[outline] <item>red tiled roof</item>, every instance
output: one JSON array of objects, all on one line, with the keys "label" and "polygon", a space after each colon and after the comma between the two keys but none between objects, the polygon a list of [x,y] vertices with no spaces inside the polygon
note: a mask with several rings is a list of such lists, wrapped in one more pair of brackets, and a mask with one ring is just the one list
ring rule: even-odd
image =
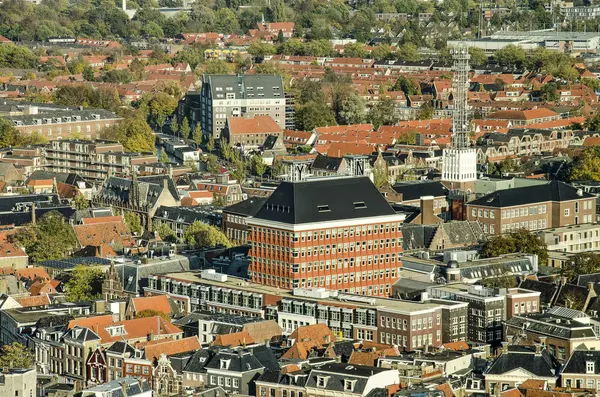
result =
[{"label": "red tiled roof", "polygon": [[94,331],[101,339],[101,343],[105,344],[124,339],[124,335],[119,335],[111,336],[106,328],[110,326],[123,325],[125,329],[125,340],[144,338],[149,334],[166,336],[180,334],[182,331],[178,327],[158,316],[128,320],[117,322],[113,322],[112,315],[106,315],[96,316],[71,320],[68,325],[68,329],[78,326],[88,328]]},{"label": "red tiled roof", "polygon": [[361,155],[367,155],[371,154],[376,151],[376,145],[363,143],[341,142],[333,142],[326,151],[328,156],[333,157],[341,157],[348,154]]},{"label": "red tiled roof", "polygon": [[378,359],[381,355],[376,352],[367,352],[353,351],[349,357],[348,364],[359,365],[371,366],[372,367],[376,365]]},{"label": "red tiled roof", "polygon": [[515,388],[501,392],[500,395],[502,397],[523,397],[523,395],[519,389]]},{"label": "red tiled roof", "polygon": [[505,110],[492,113],[487,116],[488,118],[493,119],[503,119],[526,120],[531,120],[541,118],[559,116],[556,112],[546,108],[536,108],[538,109],[518,110]]},{"label": "red tiled roof", "polygon": [[161,354],[170,355],[191,351],[199,350],[201,346],[197,337],[194,336],[177,340],[166,340],[168,341],[147,345],[144,349],[146,359],[152,360],[160,358]]},{"label": "red tiled roof", "polygon": [[43,294],[45,295],[29,296],[30,297],[15,298],[16,301],[23,307],[44,306],[50,304],[50,299],[47,295]]},{"label": "red tiled roof", "polygon": [[468,350],[469,348],[468,344],[464,341],[458,341],[454,342],[451,342],[441,345],[448,350],[458,351],[463,350]]},{"label": "red tiled roof", "polygon": [[528,379],[519,386],[520,389],[536,389],[543,390],[546,384],[546,381],[542,380],[532,379]]},{"label": "red tiled roof", "polygon": [[148,296],[144,297],[132,298],[133,310],[137,313],[146,310],[153,310],[167,314],[171,314],[171,307],[169,303],[168,297],[165,295],[158,295],[154,296]]},{"label": "red tiled roof", "polygon": [[31,295],[39,295],[43,292],[44,293],[55,293],[57,286],[61,283],[57,280],[51,280],[47,281],[37,281],[30,286],[29,291]]},{"label": "red tiled roof", "polygon": [[250,334],[244,330],[243,331],[231,333],[230,334],[218,335],[215,338],[212,345],[217,346],[233,346],[231,347],[241,346],[254,343],[254,341]]},{"label": "red tiled roof", "polygon": [[52,186],[54,185],[54,181],[51,179],[41,179],[37,180],[31,180],[27,181],[27,186]]},{"label": "red tiled roof", "polygon": [[246,134],[271,133],[276,134],[282,132],[281,127],[269,116],[255,116],[250,118],[240,117],[232,117],[228,118],[228,125],[229,133],[233,135],[240,134]]},{"label": "red tiled roof", "polygon": [[81,247],[92,246],[99,246],[106,244],[117,243],[125,247],[130,247],[134,245],[134,243],[131,232],[122,219],[116,222],[109,222],[92,224],[74,225],[73,229],[76,235],[78,242]]},{"label": "red tiled roof", "polygon": [[88,218],[82,218],[81,222],[85,225],[96,224],[100,223],[121,222],[124,220],[121,216],[102,216],[104,217]]}]

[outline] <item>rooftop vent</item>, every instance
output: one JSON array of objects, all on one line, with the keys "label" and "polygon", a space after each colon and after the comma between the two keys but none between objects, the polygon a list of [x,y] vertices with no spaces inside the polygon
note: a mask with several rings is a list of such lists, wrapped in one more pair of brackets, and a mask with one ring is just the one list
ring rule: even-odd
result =
[{"label": "rooftop vent", "polygon": [[354,202],[353,204],[355,209],[366,209],[367,207],[365,203],[363,202]]},{"label": "rooftop vent", "polygon": [[328,205],[321,205],[317,206],[319,212],[330,212],[330,209]]}]

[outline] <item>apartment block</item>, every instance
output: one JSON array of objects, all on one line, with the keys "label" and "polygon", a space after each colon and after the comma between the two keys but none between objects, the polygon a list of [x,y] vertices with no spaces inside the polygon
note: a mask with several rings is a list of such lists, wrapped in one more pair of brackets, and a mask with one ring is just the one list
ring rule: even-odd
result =
[{"label": "apartment block", "polygon": [[28,135],[37,134],[49,140],[68,138],[74,136],[80,136],[84,138],[91,139],[98,137],[102,130],[119,122],[123,119],[112,112],[101,109],[77,109],[75,110],[54,111],[47,113],[39,113],[35,112],[25,115],[9,116],[5,118],[20,132]]},{"label": "apartment block", "polygon": [[585,223],[590,223],[595,220],[596,206],[594,196],[565,183],[553,180],[545,184],[497,191],[477,199],[466,204],[468,220],[481,222],[485,233],[492,235],[497,235],[520,229],[535,230],[560,227]]},{"label": "apartment block", "polygon": [[[443,342],[442,335],[445,327],[444,314],[446,304],[433,300],[429,302],[418,302],[348,294],[323,288],[297,288],[290,290],[248,282],[241,279],[207,270],[201,272],[199,279],[195,273],[178,273],[149,276],[145,294],[165,294],[176,300],[190,311],[209,311],[215,313],[234,314],[275,320],[281,326],[284,335],[291,335],[298,327],[317,324],[326,324],[340,339],[365,341],[398,345],[401,350],[407,351],[428,346],[440,346]],[[467,327],[464,317],[461,322]],[[450,316],[449,322],[454,322]]]},{"label": "apartment block", "polygon": [[390,296],[391,286],[399,277],[401,269],[402,236],[401,227],[404,216],[395,212],[367,176],[339,178],[306,180],[281,183],[254,217],[246,220],[251,229],[250,241],[251,245],[249,275],[253,282],[283,288],[301,288],[322,287],[346,293],[373,296]]},{"label": "apartment block", "polygon": [[505,296],[497,294],[494,290],[478,285],[458,284],[459,283],[437,287],[433,287],[428,290],[431,297],[460,301],[468,303],[468,313],[467,317],[468,325],[468,335],[467,340],[482,343],[486,343],[497,346],[503,339],[503,330],[502,325],[504,320],[506,320],[506,300]]},{"label": "apartment block", "polygon": [[225,127],[227,119],[231,117],[256,116],[270,116],[282,130],[286,127],[286,101],[282,77],[273,75],[203,75],[202,90],[200,94],[200,110],[191,113],[190,123],[194,124],[200,121],[203,132],[216,140],[220,139],[222,132]]},{"label": "apartment block", "polygon": [[506,294],[506,318],[508,319],[516,315],[538,313],[540,312],[540,299],[541,291],[536,291],[528,290],[520,288],[510,288],[500,290],[500,294]]},{"label": "apartment block", "polygon": [[557,251],[571,253],[585,252],[593,250],[600,250],[600,224],[581,224],[554,228],[537,232],[537,234],[546,244],[549,251]]}]

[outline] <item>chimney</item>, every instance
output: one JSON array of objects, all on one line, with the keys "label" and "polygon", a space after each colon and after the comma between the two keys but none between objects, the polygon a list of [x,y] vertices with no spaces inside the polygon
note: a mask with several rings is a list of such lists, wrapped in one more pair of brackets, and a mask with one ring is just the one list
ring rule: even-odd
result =
[{"label": "chimney", "polygon": [[594,289],[594,282],[588,282],[587,285],[588,290],[593,291]]},{"label": "chimney", "polygon": [[504,341],[501,343],[502,347],[502,353],[508,353],[508,342],[504,342]]},{"label": "chimney", "polygon": [[163,189],[164,191],[168,191],[168,179],[166,176],[163,180]]},{"label": "chimney", "polygon": [[429,225],[437,223],[437,218],[434,214],[433,208],[433,204],[434,196],[422,196],[420,199],[421,221],[421,225]]},{"label": "chimney", "polygon": [[35,225],[36,223],[36,212],[35,214],[36,209],[36,205],[34,202],[31,207],[32,214],[31,217],[31,223]]},{"label": "chimney", "polygon": [[536,355],[541,355],[542,351],[544,346],[540,343],[535,343],[535,351]]},{"label": "chimney", "polygon": [[512,335],[508,335],[506,338],[509,345],[512,345],[513,344],[513,340],[514,336]]},{"label": "chimney", "polygon": [[154,334],[151,332],[147,334],[147,339],[148,341],[152,341],[154,337]]}]

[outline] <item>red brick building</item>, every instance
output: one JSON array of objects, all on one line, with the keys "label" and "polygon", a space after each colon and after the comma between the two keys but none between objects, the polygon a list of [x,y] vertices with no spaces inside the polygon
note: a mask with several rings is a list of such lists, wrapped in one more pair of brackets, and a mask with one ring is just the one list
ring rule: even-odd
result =
[{"label": "red brick building", "polygon": [[402,265],[399,256],[402,251],[402,234],[400,228],[404,216],[396,213],[367,177],[346,177],[281,183],[255,216],[247,221],[250,228],[251,257],[250,276],[254,282],[284,288],[300,288],[322,287],[343,292],[375,296],[390,296],[391,286],[399,277]]}]

